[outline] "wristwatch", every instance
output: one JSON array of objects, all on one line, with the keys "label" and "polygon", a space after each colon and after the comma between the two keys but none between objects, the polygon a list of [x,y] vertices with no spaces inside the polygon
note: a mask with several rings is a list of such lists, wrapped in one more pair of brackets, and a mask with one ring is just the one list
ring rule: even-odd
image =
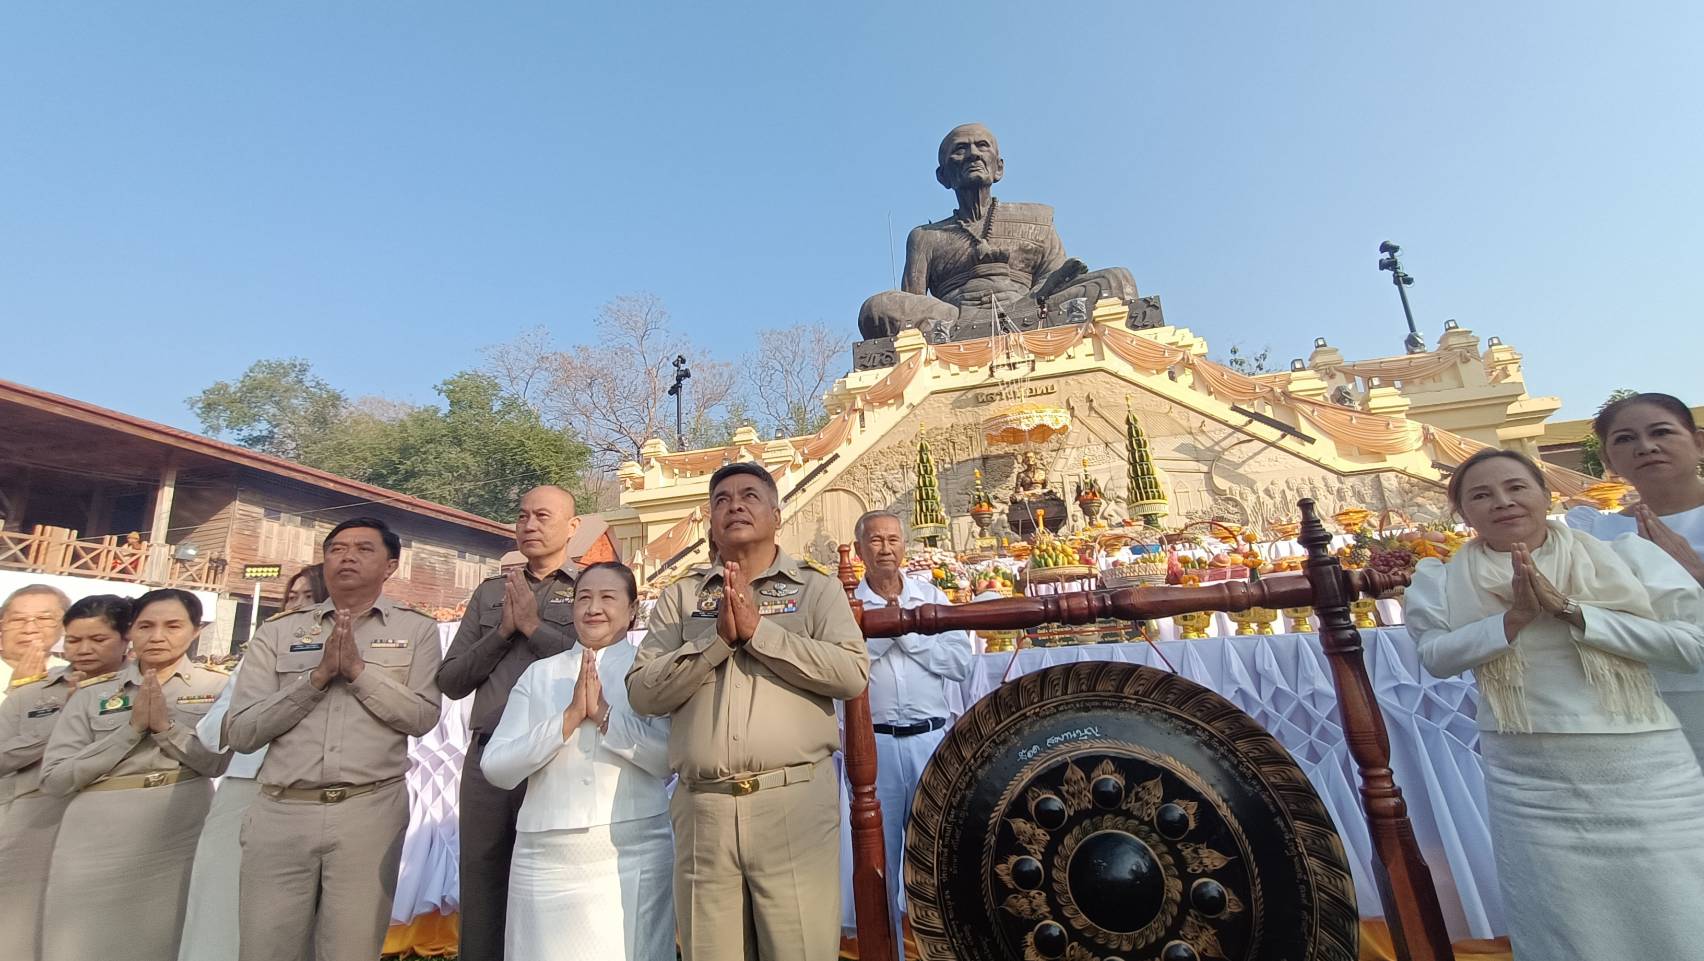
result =
[{"label": "wristwatch", "polygon": [[1572,618],[1580,614],[1581,608],[1577,601],[1569,597],[1565,602],[1560,615],[1563,619]]}]

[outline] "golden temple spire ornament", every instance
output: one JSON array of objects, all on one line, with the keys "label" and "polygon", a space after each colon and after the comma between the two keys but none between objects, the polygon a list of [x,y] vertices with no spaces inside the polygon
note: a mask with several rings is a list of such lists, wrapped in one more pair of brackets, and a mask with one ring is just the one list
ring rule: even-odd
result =
[{"label": "golden temple spire ornament", "polygon": [[1126,445],[1129,511],[1131,517],[1141,516],[1148,527],[1158,527],[1161,519],[1167,512],[1167,500],[1160,486],[1147,439],[1138,422],[1129,398],[1127,396]]}]

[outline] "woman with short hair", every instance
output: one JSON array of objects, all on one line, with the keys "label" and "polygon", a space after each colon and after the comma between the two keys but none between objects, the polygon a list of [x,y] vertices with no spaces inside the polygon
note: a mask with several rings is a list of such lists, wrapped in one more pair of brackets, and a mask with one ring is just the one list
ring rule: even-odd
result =
[{"label": "woman with short hair", "polygon": [[1406,593],[1406,621],[1427,670],[1438,677],[1473,671],[1480,694],[1478,717],[1491,831],[1507,922],[1516,957],[1536,961],[1614,957],[1681,958],[1698,950],[1698,905],[1704,901],[1704,777],[1673,713],[1658,696],[1651,669],[1696,670],[1704,661],[1704,590],[1668,554],[1637,536],[1602,542],[1547,518],[1551,498],[1537,465],[1513,451],[1485,450],[1460,464],[1449,482],[1450,502],[1477,534],[1445,563],[1422,560]]},{"label": "woman with short hair", "polygon": [[224,674],[194,665],[186,655],[201,629],[201,604],[194,594],[176,588],[150,591],[137,599],[127,637],[134,660],[115,673],[83,681],[69,699],[49,739],[42,764],[41,790],[69,799],[52,858],[42,933],[43,961],[87,961],[104,958],[173,961],[178,952],[195,847],[212,795],[211,779],[224,771],[228,755],[208,751],[195,737],[195,727],[229,679]]},{"label": "woman with short hair", "polygon": [[69,662],[15,688],[0,709],[0,790],[13,800],[0,819],[0,881],[6,893],[0,900],[0,932],[5,932],[7,956],[23,961],[40,958],[41,914],[53,849],[68,800],[40,791],[41,762],[54,727],[71,694],[82,682],[114,673],[123,665],[132,601],[115,595],[95,595],[73,602],[62,617],[64,653]]},{"label": "woman with short hair", "polygon": [[672,895],[673,845],[666,788],[668,720],[637,715],[627,702],[624,678],[637,650],[625,637],[634,622],[638,593],[634,574],[621,563],[593,563],[576,577],[573,614],[579,647],[533,663],[518,681],[482,758],[482,768],[490,783],[505,790],[527,782],[512,862],[505,953],[508,958],[532,961],[672,961],[676,957]]}]

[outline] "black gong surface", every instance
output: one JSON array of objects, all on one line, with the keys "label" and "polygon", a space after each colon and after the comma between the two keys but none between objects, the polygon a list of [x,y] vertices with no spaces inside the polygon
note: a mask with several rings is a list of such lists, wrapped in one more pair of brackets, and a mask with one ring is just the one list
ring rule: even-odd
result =
[{"label": "black gong surface", "polygon": [[1043,669],[1003,685],[972,707],[953,727],[924,770],[907,835],[905,878],[915,936],[925,961],[1133,961],[1140,958],[1167,961],[1350,961],[1357,956],[1358,916],[1347,858],[1327,812],[1299,767],[1272,736],[1225,698],[1182,677],[1140,665],[1086,662]]}]

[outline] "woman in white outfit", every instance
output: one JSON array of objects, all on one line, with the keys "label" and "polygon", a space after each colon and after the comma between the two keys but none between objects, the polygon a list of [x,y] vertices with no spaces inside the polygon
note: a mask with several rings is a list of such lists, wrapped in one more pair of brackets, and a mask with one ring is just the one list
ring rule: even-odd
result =
[{"label": "woman in white outfit", "polygon": [[1479,723],[1491,832],[1514,955],[1524,961],[1569,961],[1609,957],[1696,958],[1704,928],[1704,777],[1673,713],[1658,696],[1651,669],[1696,670],[1704,660],[1704,589],[1661,549],[1631,534],[1608,544],[1547,519],[1550,497],[1536,464],[1514,452],[1488,449],[1464,461],[1450,481],[1450,500],[1478,534],[1446,563],[1422,561],[1406,594],[1407,623],[1426,668],[1438,677],[1473,671],[1480,694]]},{"label": "woman in white outfit", "polygon": [[[1637,505],[1617,513],[1605,513],[1589,506],[1572,509],[1566,517],[1568,525],[1605,541],[1634,532],[1677,560],[1699,583],[1704,583],[1704,483],[1697,469],[1704,456],[1704,431],[1699,430],[1691,410],[1679,399],[1666,394],[1642,393],[1606,405],[1593,422],[1605,466],[1635,487],[1639,496]],[[1676,713],[1696,754],[1704,764],[1704,674],[1657,672],[1657,684],[1665,700]]]},{"label": "woman in white outfit", "polygon": [[[241,859],[240,830],[248,807],[259,792],[257,776],[266,752],[264,747],[255,752],[234,755],[215,792],[196,849],[183,935],[178,954],[179,961],[231,961],[238,957],[238,886]],[[320,603],[328,596],[319,564],[300,569],[285,585],[283,613]],[[236,686],[234,670],[231,680],[197,726],[196,737],[209,751],[224,752],[223,722]]]},{"label": "woman in white outfit", "polygon": [[668,809],[667,720],[637,715],[629,706],[623,681],[636,650],[625,638],[634,621],[638,590],[632,571],[617,562],[589,565],[575,581],[574,620],[580,646],[531,665],[518,681],[483,756],[482,769],[492,785],[506,789],[527,782],[511,869],[505,954],[513,961],[672,961],[676,957],[672,900],[673,844]]}]

